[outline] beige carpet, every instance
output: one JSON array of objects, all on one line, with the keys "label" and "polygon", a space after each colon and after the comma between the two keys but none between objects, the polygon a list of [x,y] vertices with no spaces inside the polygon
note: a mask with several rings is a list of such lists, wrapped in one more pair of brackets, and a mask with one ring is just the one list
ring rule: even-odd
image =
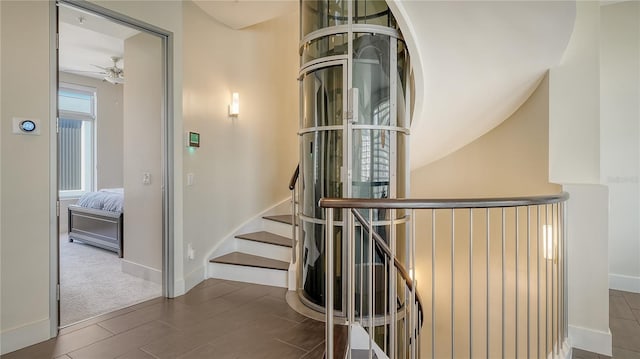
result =
[{"label": "beige carpet", "polygon": [[61,284],[60,325],[63,326],[129,306],[142,301],[161,296],[161,285],[121,272],[121,260],[116,253],[78,242],[70,243],[66,234],[62,234],[60,240],[60,280]]}]

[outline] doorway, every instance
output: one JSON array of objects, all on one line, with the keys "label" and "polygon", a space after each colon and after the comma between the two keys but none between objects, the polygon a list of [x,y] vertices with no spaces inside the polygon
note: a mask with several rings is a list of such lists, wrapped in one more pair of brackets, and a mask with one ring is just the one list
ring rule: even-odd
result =
[{"label": "doorway", "polygon": [[56,5],[56,22],[59,46],[56,55],[57,85],[55,98],[58,127],[55,152],[57,156],[56,185],[59,235],[55,239],[56,257],[55,264],[57,300],[55,304],[58,314],[56,327],[61,327],[156,297],[172,295],[170,230],[172,221],[170,214],[171,190],[171,108],[169,63],[171,44],[169,33],[91,4],[60,0]]}]

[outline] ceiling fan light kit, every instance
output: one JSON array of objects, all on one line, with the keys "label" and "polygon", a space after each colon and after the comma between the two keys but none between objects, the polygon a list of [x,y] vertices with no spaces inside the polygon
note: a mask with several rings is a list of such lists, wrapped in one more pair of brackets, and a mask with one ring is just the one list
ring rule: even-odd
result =
[{"label": "ceiling fan light kit", "polygon": [[102,80],[114,84],[124,84],[124,70],[117,65],[121,58],[116,56],[110,57],[113,62],[113,67],[102,67],[95,65],[95,66],[102,69],[105,76]]}]

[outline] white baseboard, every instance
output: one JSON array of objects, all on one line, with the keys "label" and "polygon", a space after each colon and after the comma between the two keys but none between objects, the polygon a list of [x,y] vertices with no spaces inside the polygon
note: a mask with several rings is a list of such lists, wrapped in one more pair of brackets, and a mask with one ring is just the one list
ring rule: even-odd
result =
[{"label": "white baseboard", "polygon": [[558,358],[561,359],[571,359],[572,357],[572,347],[570,343],[570,339],[568,337],[562,344],[558,351],[558,355],[554,356],[552,352],[548,357],[550,359]]},{"label": "white baseboard", "polygon": [[179,279],[174,281],[174,293],[173,298],[175,298],[185,294],[186,293],[185,286],[185,280],[183,279]]},{"label": "white baseboard", "polygon": [[9,329],[0,333],[0,354],[3,355],[28,346],[50,339],[50,320],[49,318],[31,323],[17,328]]},{"label": "white baseboard", "polygon": [[609,273],[609,288],[612,289],[636,293],[640,293],[640,277]]},{"label": "white baseboard", "polygon": [[205,267],[203,266],[199,266],[188,274],[186,275],[185,280],[185,293],[187,292],[205,279]]},{"label": "white baseboard", "polygon": [[572,347],[600,354],[608,356],[612,356],[612,335],[610,329],[606,332],[569,325],[569,336]]},{"label": "white baseboard", "polygon": [[140,264],[123,259],[122,260],[122,271],[125,273],[159,284],[162,284],[162,272],[159,270]]}]

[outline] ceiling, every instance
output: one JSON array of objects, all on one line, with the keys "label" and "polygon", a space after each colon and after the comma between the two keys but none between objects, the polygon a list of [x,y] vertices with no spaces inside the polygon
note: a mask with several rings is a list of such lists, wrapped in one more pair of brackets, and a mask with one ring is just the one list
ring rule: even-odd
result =
[{"label": "ceiling", "polygon": [[[102,70],[95,66],[108,67],[113,67],[112,56],[122,57],[124,53],[124,40],[138,33],[138,31],[94,15],[83,12],[69,7],[61,6],[59,13],[60,50],[59,55],[59,70],[101,79],[105,76],[98,73]],[[124,59],[118,63],[118,67],[124,67]]]},{"label": "ceiling", "polygon": [[298,7],[298,1],[294,0],[220,0],[213,1],[209,0],[193,0],[193,2],[205,12],[219,22],[233,29],[241,29],[247,27],[272,19],[281,15],[295,11]]},{"label": "ceiling", "polygon": [[559,64],[572,34],[576,11],[574,1],[388,1],[400,24],[411,54],[416,80],[416,104],[411,131],[411,168],[416,169],[445,156],[469,143],[494,128],[506,119],[526,101],[549,69]]}]

